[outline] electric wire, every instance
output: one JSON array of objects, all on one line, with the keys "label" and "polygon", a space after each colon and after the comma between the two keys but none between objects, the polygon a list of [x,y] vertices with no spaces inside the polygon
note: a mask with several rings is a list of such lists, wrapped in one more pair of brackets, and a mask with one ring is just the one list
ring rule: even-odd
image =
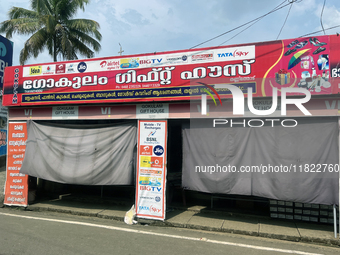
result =
[{"label": "electric wire", "polygon": [[234,38],[249,28],[254,25],[259,21],[260,21],[260,19],[256,21],[241,31],[229,39],[225,41],[218,45],[220,46],[226,43]]},{"label": "electric wire", "polygon": [[277,41],[285,25],[289,15],[294,2],[292,2],[292,4],[290,6],[289,10],[287,14],[284,22],[276,39]]},{"label": "electric wire", "polygon": [[211,41],[220,37],[231,32],[249,24],[260,19],[261,19],[266,16],[283,8],[297,1],[298,0],[288,0],[288,2],[287,4],[269,12],[261,16],[246,23],[230,30],[223,33],[210,39],[196,45],[188,49],[192,49],[197,47],[201,45]]},{"label": "electric wire", "polygon": [[324,0],[324,1],[321,14],[320,17],[320,21],[322,29],[323,29],[324,35],[326,35],[323,25],[322,18],[325,5],[326,1],[327,0]]},{"label": "electric wire", "polygon": [[[250,25],[238,33],[232,37],[225,41],[218,45],[220,46],[226,43],[234,38],[249,28],[254,25],[261,20],[263,19],[262,18],[258,19],[258,20],[254,22]],[[287,1],[285,0],[282,3],[275,7],[272,11],[273,11],[278,8],[283,4],[285,4],[283,3]]]},{"label": "electric wire", "polygon": [[300,36],[297,38],[306,37],[310,35],[316,34],[322,32],[326,30],[328,30],[340,27],[340,25],[336,25],[338,26],[335,26],[322,30],[317,31],[307,34]]}]

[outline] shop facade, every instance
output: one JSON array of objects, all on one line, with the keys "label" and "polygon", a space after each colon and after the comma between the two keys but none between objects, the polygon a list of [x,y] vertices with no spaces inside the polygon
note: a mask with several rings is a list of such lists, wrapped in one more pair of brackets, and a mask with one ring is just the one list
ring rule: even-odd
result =
[{"label": "shop facade", "polygon": [[[340,71],[338,64],[340,59],[339,36],[333,35],[307,38],[181,51],[41,64],[6,68],[4,87],[3,104],[9,108],[9,139],[5,204],[27,206],[29,188],[27,175],[59,183],[86,185],[131,185],[135,187],[137,216],[160,219],[165,219],[166,193],[170,173],[179,177],[179,186],[183,189],[211,194],[251,196],[268,198],[272,201],[284,201],[293,203],[334,206],[339,204],[339,111]],[[285,213],[274,212],[273,217],[295,217],[295,207],[287,205],[294,211]],[[318,222],[321,211],[327,211],[318,206]]]}]

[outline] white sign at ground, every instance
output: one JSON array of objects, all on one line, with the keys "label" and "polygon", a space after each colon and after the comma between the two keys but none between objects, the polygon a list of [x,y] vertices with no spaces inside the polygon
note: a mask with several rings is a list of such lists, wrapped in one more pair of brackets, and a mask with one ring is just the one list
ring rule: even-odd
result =
[{"label": "white sign at ground", "polygon": [[167,136],[167,120],[160,121],[152,120],[139,120],[138,135],[138,147],[136,195],[136,213],[137,217],[162,220],[165,220],[165,209],[166,171]]}]

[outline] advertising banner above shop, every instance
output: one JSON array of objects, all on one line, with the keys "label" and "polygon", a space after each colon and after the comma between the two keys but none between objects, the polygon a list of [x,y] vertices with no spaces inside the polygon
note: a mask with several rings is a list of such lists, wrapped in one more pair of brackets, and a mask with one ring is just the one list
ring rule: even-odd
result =
[{"label": "advertising banner above shop", "polygon": [[[272,95],[273,88],[277,88],[280,94],[281,88],[292,87],[308,89],[312,95],[318,95],[337,94],[340,90],[335,79],[340,76],[340,70],[338,66],[340,58],[340,50],[337,46],[340,42],[340,37],[332,35],[247,44],[147,54],[103,58],[31,65],[25,66],[17,66],[6,68],[4,84],[4,105],[8,106],[97,103],[120,102],[133,102],[189,100],[194,96],[200,96],[203,91],[213,91],[216,84],[232,84],[237,86],[246,94],[248,88],[252,88],[253,97],[268,97]],[[228,89],[215,89],[222,98],[228,98],[232,96]]]}]

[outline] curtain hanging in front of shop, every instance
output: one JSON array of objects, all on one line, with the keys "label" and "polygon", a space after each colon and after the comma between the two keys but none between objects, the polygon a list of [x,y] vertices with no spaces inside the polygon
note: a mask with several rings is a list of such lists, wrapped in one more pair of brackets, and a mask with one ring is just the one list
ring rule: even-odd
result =
[{"label": "curtain hanging in front of shop", "polygon": [[210,193],[248,195],[263,197],[280,200],[299,202],[323,204],[339,204],[339,186],[339,170],[338,125],[337,118],[296,118],[298,125],[294,127],[284,127],[279,124],[272,127],[270,122],[263,119],[265,125],[261,127],[244,127],[241,118],[233,121],[239,123],[230,128],[230,123],[218,125],[214,128],[212,120],[191,120],[190,126],[183,126],[183,165],[182,186],[186,189]]},{"label": "curtain hanging in front of shop", "polygon": [[135,121],[121,123],[108,126],[89,125],[77,126],[48,124],[39,124],[33,121],[28,121],[28,134],[24,159],[20,173],[26,174],[47,180],[62,183],[88,185],[129,185],[133,184],[134,166],[134,156],[136,145],[136,139],[137,129]]}]

